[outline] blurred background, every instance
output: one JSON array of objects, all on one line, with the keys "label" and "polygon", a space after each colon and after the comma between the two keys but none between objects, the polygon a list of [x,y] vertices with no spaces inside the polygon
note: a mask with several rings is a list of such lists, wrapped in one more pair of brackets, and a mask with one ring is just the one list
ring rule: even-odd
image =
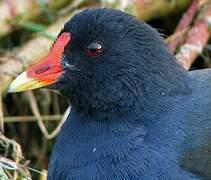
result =
[{"label": "blurred background", "polygon": [[211,46],[209,41],[211,33],[211,0],[0,0],[0,131],[0,180],[15,179],[46,179],[48,163],[55,139],[63,120],[68,112],[68,102],[61,96],[57,92],[53,92],[46,89],[41,89],[27,92],[12,94],[7,94],[7,90],[8,86],[15,77],[29,66],[36,63],[47,54],[57,35],[67,20],[76,13],[88,7],[108,7],[118,9],[129,13],[146,22],[158,30],[160,34],[164,37],[170,49],[175,55],[179,63],[188,70],[211,67]]}]

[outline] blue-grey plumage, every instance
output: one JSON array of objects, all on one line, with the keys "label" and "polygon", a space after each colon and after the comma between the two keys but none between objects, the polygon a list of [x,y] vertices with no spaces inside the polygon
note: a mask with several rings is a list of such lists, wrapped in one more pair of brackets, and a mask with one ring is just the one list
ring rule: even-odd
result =
[{"label": "blue-grey plumage", "polygon": [[[211,70],[203,70],[192,72],[188,72],[178,65],[175,58],[169,51],[160,35],[151,27],[129,15],[116,10],[106,9],[88,9],[78,14],[66,23],[62,32],[70,32],[73,38],[71,44],[65,49],[62,61],[66,73],[61,77],[55,87],[71,101],[72,109],[68,118],[61,131],[53,152],[49,169],[49,179],[85,179],[89,180],[98,179],[118,180],[135,179],[200,179],[210,176],[210,164],[207,158],[211,155],[209,151],[209,141],[211,122],[209,110],[211,84],[208,83],[211,76]],[[93,58],[84,53],[84,47],[93,42],[100,42],[104,48],[101,55]],[[202,151],[208,151],[205,156]],[[71,63],[71,69],[67,69]]]},{"label": "blue-grey plumage", "polygon": [[[50,54],[44,61],[30,69],[30,73],[25,73],[14,82],[11,91],[44,86],[53,83],[52,88],[59,90],[69,101],[72,107],[71,111],[65,123],[62,127],[51,158],[48,173],[48,180],[140,180],[158,179],[163,180],[186,180],[211,178],[211,70],[200,70],[189,72],[184,69],[177,63],[175,58],[169,50],[160,34],[148,25],[132,16],[120,11],[105,8],[103,9],[88,9],[79,13],[66,23],[54,45]],[[22,86],[18,86],[21,81]]]}]

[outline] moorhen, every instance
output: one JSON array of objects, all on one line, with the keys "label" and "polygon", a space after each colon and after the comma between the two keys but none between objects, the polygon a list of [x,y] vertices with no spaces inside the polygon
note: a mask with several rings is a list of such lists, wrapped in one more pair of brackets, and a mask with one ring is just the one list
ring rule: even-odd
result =
[{"label": "moorhen", "polygon": [[211,70],[197,70],[188,72],[178,64],[176,60],[157,31],[143,22],[128,14],[117,10],[96,8],[85,10],[77,14],[65,24],[50,52],[44,59],[24,72],[10,85],[9,92],[16,92],[46,86],[57,90],[69,100],[72,108],[70,113],[60,132],[52,154],[48,171],[48,180],[158,180],[182,180],[211,178]]}]

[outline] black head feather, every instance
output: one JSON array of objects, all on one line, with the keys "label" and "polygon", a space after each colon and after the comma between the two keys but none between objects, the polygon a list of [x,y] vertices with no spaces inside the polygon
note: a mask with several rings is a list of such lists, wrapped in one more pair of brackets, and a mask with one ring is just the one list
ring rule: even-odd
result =
[{"label": "black head feather", "polygon": [[[180,168],[178,158],[182,152],[186,131],[188,126],[184,123],[189,99],[191,81],[188,72],[178,65],[174,57],[168,49],[159,33],[148,25],[132,16],[117,10],[105,9],[88,9],[76,15],[66,23],[62,32],[71,32],[72,41],[65,49],[62,60],[62,64],[65,72],[58,82],[56,87],[71,101],[72,109],[65,123],[62,128],[53,153],[49,167],[49,180],[66,179],[165,179],[192,179],[193,176]],[[98,43],[103,48],[94,57],[87,52],[87,47],[95,47],[94,43]]]},{"label": "black head feather", "polygon": [[[163,94],[173,96],[177,91],[186,92],[185,77],[186,72],[176,63],[175,58],[169,51],[162,38],[159,33],[148,25],[132,16],[117,10],[107,9],[88,9],[74,16],[71,20],[66,23],[62,32],[70,32],[72,37],[72,41],[66,48],[63,56],[62,63],[65,70],[65,73],[58,83],[58,87],[63,94],[68,97],[72,105],[84,111],[95,113],[105,111],[113,111],[122,109],[126,110],[130,108],[135,102],[139,98],[142,102],[149,101],[148,97],[156,104],[157,99]],[[96,42],[102,44],[103,51],[99,56],[93,57],[88,56],[84,49],[91,44]]]}]

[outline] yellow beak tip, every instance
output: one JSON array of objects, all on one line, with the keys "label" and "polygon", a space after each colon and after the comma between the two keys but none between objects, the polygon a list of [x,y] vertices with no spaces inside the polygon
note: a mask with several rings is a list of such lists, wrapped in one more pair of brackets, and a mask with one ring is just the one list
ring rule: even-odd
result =
[{"label": "yellow beak tip", "polygon": [[10,86],[9,87],[7,91],[7,93],[12,93],[16,92],[16,90]]},{"label": "yellow beak tip", "polygon": [[51,83],[42,82],[36,79],[27,77],[27,73],[25,72],[24,72],[20,74],[11,84],[8,88],[7,92],[10,93],[20,92],[30,90],[40,88],[48,85]]}]

